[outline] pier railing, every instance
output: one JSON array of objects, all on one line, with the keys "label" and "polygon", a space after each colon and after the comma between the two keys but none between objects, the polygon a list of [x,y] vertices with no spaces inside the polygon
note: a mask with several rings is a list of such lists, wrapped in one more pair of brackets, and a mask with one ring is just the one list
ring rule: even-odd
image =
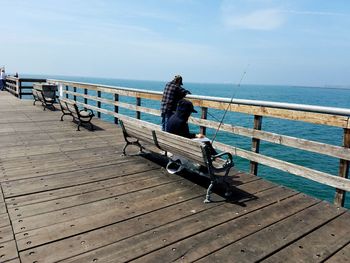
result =
[{"label": "pier railing", "polygon": [[[232,101],[226,98],[189,95],[187,98],[191,100],[194,105],[201,108],[201,118],[191,117],[189,121],[198,127],[200,132],[206,134],[206,128],[218,129],[219,121],[207,119],[208,110],[227,110],[231,112],[243,113],[254,119],[252,127],[248,128],[225,123],[222,124],[220,130],[229,133],[247,137],[251,139],[251,151],[218,142],[214,143],[217,148],[224,151],[228,151],[235,155],[250,161],[250,173],[257,175],[258,171],[258,163],[333,187],[336,189],[334,203],[344,207],[345,193],[350,191],[350,182],[348,178],[350,158],[350,109],[335,108],[273,102],[242,100],[236,99]],[[143,99],[159,102],[162,96],[161,92],[91,84],[50,79],[48,82],[54,83],[61,87],[61,91],[66,98],[70,98],[83,107],[96,111],[99,118],[103,114],[114,117],[115,123],[124,116],[118,112],[121,107],[135,112],[135,117],[140,119],[142,114],[148,114],[160,117],[159,109],[142,106]],[[343,130],[343,141],[339,143],[343,146],[328,144],[296,137],[288,136],[262,130],[262,121],[264,117],[268,117],[338,127]],[[338,174],[330,174],[268,156],[260,153],[261,141],[294,148],[305,151],[333,157],[339,159],[339,165]],[[120,102],[119,96],[127,97],[135,99],[135,103]],[[102,103],[110,106],[111,111],[101,106]],[[110,94],[103,97],[102,94]]]},{"label": "pier railing", "polygon": [[22,98],[22,96],[27,95],[32,95],[32,94],[33,83],[42,82],[46,82],[46,79],[25,78],[19,78],[10,76],[6,76],[6,89],[11,93],[17,97]]}]

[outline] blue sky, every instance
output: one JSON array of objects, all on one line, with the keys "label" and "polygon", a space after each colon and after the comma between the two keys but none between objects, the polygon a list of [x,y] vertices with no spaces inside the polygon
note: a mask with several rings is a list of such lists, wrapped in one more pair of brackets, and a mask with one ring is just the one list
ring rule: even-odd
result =
[{"label": "blue sky", "polygon": [[184,81],[199,82],[238,82],[244,70],[248,67],[244,82],[256,84],[322,85],[350,85],[350,0],[217,0],[131,0],[127,1],[97,0],[80,0],[40,1],[0,0],[1,11],[0,65],[5,65],[8,72],[39,74],[64,75],[152,80],[168,80],[175,74],[183,75]]}]

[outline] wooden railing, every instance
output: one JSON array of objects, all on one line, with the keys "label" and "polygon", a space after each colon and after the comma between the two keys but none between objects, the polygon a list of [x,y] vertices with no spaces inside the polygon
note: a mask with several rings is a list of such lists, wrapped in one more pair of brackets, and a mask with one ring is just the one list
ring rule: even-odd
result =
[{"label": "wooden railing", "polygon": [[[225,98],[189,95],[187,98],[191,100],[195,106],[201,107],[201,118],[190,117],[189,122],[199,127],[200,132],[205,133],[207,128],[217,129],[219,121],[207,120],[208,110],[227,110],[231,112],[243,113],[254,117],[253,127],[249,128],[223,123],[220,130],[229,133],[251,138],[251,151],[214,141],[215,147],[221,150],[226,151],[250,161],[250,173],[257,175],[259,163],[274,168],[336,188],[334,203],[344,207],[345,193],[350,190],[350,182],[348,178],[350,158],[350,110],[348,109],[302,105],[261,101],[235,100],[231,101]],[[125,88],[66,81],[52,79],[47,81],[57,84],[64,96],[73,100],[78,104],[97,112],[99,117],[101,113],[114,117],[114,123],[123,116],[119,112],[120,108],[131,110],[135,112],[135,117],[140,119],[143,113],[157,116],[161,116],[158,109],[141,106],[141,100],[144,99],[159,102],[162,96],[161,92]],[[342,146],[333,145],[295,137],[283,135],[262,130],[262,122],[264,117],[269,117],[337,127],[343,129],[343,139]],[[338,176],[316,170],[267,156],[260,153],[260,140],[297,149],[333,157],[339,158],[339,165]],[[118,101],[121,96],[135,98],[135,104]],[[101,103],[110,105],[114,111],[101,107]],[[108,94],[113,99],[108,99],[101,94]],[[84,92],[80,93],[76,90],[81,88]],[[93,104],[88,104],[87,101],[93,101]]]},{"label": "wooden railing", "polygon": [[23,78],[18,78],[10,76],[6,77],[6,89],[11,93],[17,97],[22,98],[23,95],[32,95],[32,91],[31,91],[33,87],[32,83],[41,82],[46,82],[46,79]]}]

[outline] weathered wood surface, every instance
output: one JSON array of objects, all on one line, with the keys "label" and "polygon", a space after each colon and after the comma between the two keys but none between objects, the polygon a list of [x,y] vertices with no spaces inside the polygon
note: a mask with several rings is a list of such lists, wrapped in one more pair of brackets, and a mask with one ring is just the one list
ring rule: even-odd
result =
[{"label": "weathered wood surface", "polygon": [[69,119],[59,122],[60,112],[42,111],[41,107],[31,105],[31,101],[21,101],[5,92],[0,93],[0,262],[123,262],[127,261],[148,262],[190,262],[198,260],[204,262],[250,262],[257,261],[280,262],[284,261],[315,262],[348,262],[350,258],[350,245],[349,211],[266,181],[258,177],[233,170],[230,179],[234,194],[231,202],[225,202],[218,189],[213,195],[214,203],[204,204],[203,199],[208,181],[190,174],[168,175],[160,165],[141,156],[127,157],[119,155],[124,144],[120,128],[97,119],[92,122],[99,128],[92,132],[84,128],[79,132],[75,131],[75,125]]}]

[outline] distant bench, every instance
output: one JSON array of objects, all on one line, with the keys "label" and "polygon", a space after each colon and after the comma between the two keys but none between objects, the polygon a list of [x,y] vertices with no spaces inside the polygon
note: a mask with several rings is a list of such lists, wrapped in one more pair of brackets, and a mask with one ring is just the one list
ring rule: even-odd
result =
[{"label": "distant bench", "polygon": [[[141,142],[148,143],[155,146],[159,149],[165,152],[166,156],[168,151],[174,155],[178,155],[198,165],[199,170],[195,171],[199,174],[209,178],[211,182],[207,190],[206,197],[204,201],[206,203],[210,202],[210,197],[211,191],[214,185],[220,183],[224,184],[226,188],[226,195],[230,195],[230,185],[225,181],[230,170],[233,166],[232,155],[227,152],[213,155],[210,147],[206,144],[162,131],[161,131],[160,126],[132,118],[124,118],[119,120],[126,143],[123,149],[123,154],[126,154],[126,148],[130,145],[137,145],[141,153],[145,147]],[[168,157],[170,161],[168,165],[175,161]]]},{"label": "distant bench", "polygon": [[77,130],[78,131],[80,131],[80,126],[83,124],[89,124],[91,130],[95,129],[94,128],[93,124],[91,122],[92,118],[95,116],[92,110],[89,109],[85,110],[80,110],[75,102],[67,99],[58,98],[58,101],[62,112],[61,121],[63,121],[63,117],[66,115],[72,116],[73,117],[73,121],[76,121],[78,125]]},{"label": "distant bench", "polygon": [[44,110],[47,108],[55,109],[54,102],[55,104],[55,99],[50,97],[46,97],[43,92],[44,91],[40,90],[33,89],[32,92],[33,98],[34,100],[33,105],[35,105],[37,101],[41,102]]}]

